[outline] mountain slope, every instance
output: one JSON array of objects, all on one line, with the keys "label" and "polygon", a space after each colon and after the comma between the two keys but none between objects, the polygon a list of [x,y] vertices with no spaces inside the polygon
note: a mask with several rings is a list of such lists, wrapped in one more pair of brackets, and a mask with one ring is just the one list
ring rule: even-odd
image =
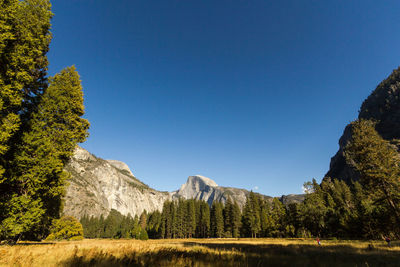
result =
[{"label": "mountain slope", "polygon": [[84,214],[97,217],[107,215],[111,209],[116,209],[122,214],[140,215],[145,210],[149,212],[156,210],[161,210],[165,200],[170,198],[170,194],[166,192],[160,192],[149,187],[137,179],[132,173],[127,165],[123,162],[112,160],[107,161],[96,157],[84,149],[79,147],[75,151],[74,156],[66,167],[66,170],[71,173],[71,177],[65,198],[64,214],[74,216],[78,218],[82,217]]}]

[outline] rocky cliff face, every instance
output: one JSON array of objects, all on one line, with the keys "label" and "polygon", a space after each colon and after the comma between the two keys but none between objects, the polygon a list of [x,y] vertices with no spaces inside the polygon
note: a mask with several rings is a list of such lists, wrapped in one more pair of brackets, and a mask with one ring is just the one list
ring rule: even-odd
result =
[{"label": "rocky cliff face", "polygon": [[82,148],[78,147],[70,163],[66,166],[66,170],[71,173],[71,177],[65,198],[64,214],[80,218],[84,215],[99,217],[100,215],[107,216],[111,209],[117,210],[124,215],[131,214],[132,216],[139,215],[145,210],[149,212],[156,210],[161,210],[165,200],[172,198],[168,192],[160,192],[149,187],[137,179],[126,164],[122,162],[113,160],[105,160],[96,157]]},{"label": "rocky cliff face", "polygon": [[[369,119],[377,121],[376,129],[381,136],[395,145],[400,148],[400,74],[400,66],[398,69],[394,70],[388,78],[381,82],[368,98],[363,103],[360,109],[358,119]],[[325,177],[341,179],[347,181],[356,180],[360,177],[357,172],[347,164],[343,154],[343,150],[351,138],[352,134],[351,125],[347,125],[342,136],[339,141],[339,149],[335,156],[331,158],[330,168]]]}]

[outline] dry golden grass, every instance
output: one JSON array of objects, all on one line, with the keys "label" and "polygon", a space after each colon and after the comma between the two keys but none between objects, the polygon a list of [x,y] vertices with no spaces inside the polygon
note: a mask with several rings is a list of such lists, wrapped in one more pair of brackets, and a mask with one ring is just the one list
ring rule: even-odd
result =
[{"label": "dry golden grass", "polygon": [[141,266],[400,266],[400,243],[393,243],[390,248],[382,241],[344,241],[322,240],[322,246],[317,246],[315,240],[307,239],[198,239],[172,240],[150,240],[146,241],[132,240],[85,240],[79,241],[46,243],[22,242],[14,246],[0,246],[0,266]]}]

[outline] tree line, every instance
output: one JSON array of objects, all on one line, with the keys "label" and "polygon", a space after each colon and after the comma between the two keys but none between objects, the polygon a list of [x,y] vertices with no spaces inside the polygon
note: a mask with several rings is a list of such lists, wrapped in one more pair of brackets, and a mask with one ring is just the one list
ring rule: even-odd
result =
[{"label": "tree line", "polygon": [[145,211],[140,217],[136,216],[133,219],[129,213],[126,217],[116,210],[112,209],[106,218],[102,216],[98,217],[90,217],[86,215],[81,218],[80,222],[82,225],[84,230],[83,232],[85,238],[111,238],[115,239],[124,238],[132,238],[144,240],[148,239],[147,233],[145,229],[146,215]]}]

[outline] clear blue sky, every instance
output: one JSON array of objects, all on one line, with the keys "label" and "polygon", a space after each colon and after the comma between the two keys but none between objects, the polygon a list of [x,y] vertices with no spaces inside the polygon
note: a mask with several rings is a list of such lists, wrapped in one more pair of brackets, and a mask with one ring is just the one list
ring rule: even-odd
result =
[{"label": "clear blue sky", "polygon": [[172,191],[179,188],[189,175],[200,174],[212,178],[220,185],[250,189],[258,187],[255,191],[272,196],[301,192],[302,183],[315,177],[319,182],[328,169],[330,160],[338,148],[338,140],[346,124],[355,119],[362,102],[381,81],[400,65],[400,1],[336,1],[299,0],[285,1],[216,1],[162,0],[158,1],[108,0],[53,0],[53,39],[49,55],[51,75],[74,63],[81,76],[85,94],[86,118],[91,122],[90,137],[82,146],[99,157],[124,161],[129,165],[137,177],[155,189]]}]

